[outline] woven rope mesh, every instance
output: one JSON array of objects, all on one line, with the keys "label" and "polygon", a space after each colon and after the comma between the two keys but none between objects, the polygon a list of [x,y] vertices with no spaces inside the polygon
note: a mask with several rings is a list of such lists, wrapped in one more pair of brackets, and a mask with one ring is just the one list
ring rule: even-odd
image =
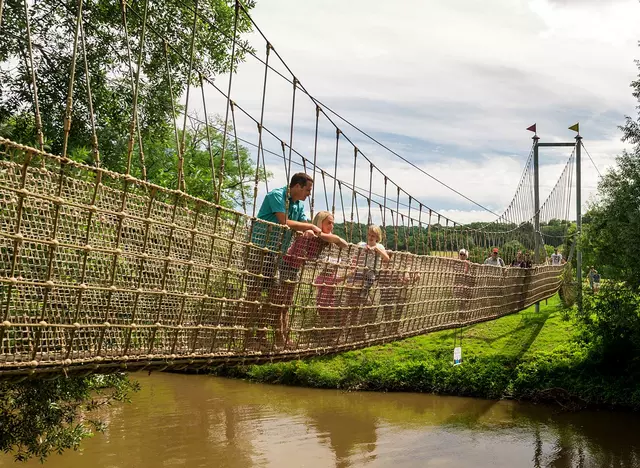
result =
[{"label": "woven rope mesh", "polygon": [[293,239],[288,230],[177,192],[153,186],[134,178],[86,166],[0,139],[0,301],[3,324],[0,328],[0,371],[89,364],[152,362],[213,362],[239,358],[247,361],[318,354],[370,345],[436,330],[492,319],[524,308],[557,292],[563,266],[537,266],[533,268],[503,268],[465,263],[458,260],[398,252],[384,265],[371,253],[351,244],[346,250],[330,245],[316,245],[316,255],[306,258],[287,251]]}]

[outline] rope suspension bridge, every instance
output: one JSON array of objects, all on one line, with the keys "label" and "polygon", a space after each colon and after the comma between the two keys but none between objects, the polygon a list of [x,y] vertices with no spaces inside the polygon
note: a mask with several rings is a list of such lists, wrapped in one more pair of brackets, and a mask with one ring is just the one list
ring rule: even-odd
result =
[{"label": "rope suspension bridge", "polygon": [[[305,357],[364,347],[442,329],[455,328],[517,312],[558,292],[566,266],[549,264],[545,245],[567,247],[575,147],[547,200],[537,207],[535,141],[511,204],[493,222],[462,225],[427,206],[390,177],[363,148],[395,158],[393,153],[310,94],[264,35],[241,2],[226,7],[229,30],[219,28],[221,19],[199,2],[163,9],[147,0],[106,6],[108,15],[120,16],[119,28],[111,30],[113,50],[127,67],[95,69],[99,10],[89,2],[0,0],[0,37],[16,45],[17,56],[5,50],[1,59],[9,71],[21,77],[20,99],[8,105],[29,111],[34,130],[32,138],[0,138],[0,376],[80,371],[97,372],[124,367],[128,369],[204,366],[224,362],[254,362]],[[311,217],[336,219],[335,233],[345,238],[348,246],[303,238],[284,225],[259,218],[259,202],[269,190],[269,169],[283,170],[287,181],[301,170],[314,180],[308,207]],[[161,154],[176,165],[168,186],[152,182],[154,148],[144,134],[146,112],[139,103],[152,73],[162,75],[164,92],[154,104],[166,108],[175,141],[162,142]],[[117,136],[93,105],[101,98],[91,92],[99,80],[130,90],[128,133]],[[57,18],[56,31],[68,40],[59,46],[68,66],[67,94],[40,93],[50,58],[43,47],[49,31],[46,14]],[[197,56],[195,45],[206,35],[229,57],[226,67],[218,67]],[[283,103],[274,78],[290,92],[289,128],[282,130],[282,112],[270,117],[268,101]],[[380,225],[390,259],[357,243],[367,239],[368,225]],[[236,89],[245,58],[252,66],[244,83],[258,79],[251,88],[257,98],[245,105]],[[520,258],[526,267],[500,268],[482,263],[496,247],[507,263]],[[206,159],[211,174],[193,174],[190,155]],[[241,35],[252,30],[266,53],[261,57]],[[62,119],[56,128],[43,118],[42,106]],[[178,17],[187,18],[191,26],[186,32],[171,29]],[[84,153],[69,143],[76,138],[92,149]],[[225,115],[221,119],[209,115],[212,102]],[[248,167],[248,152],[255,157],[255,166]],[[425,180],[442,183],[425,172]],[[453,190],[482,209],[490,210]],[[82,117],[74,127],[74,113]]]}]

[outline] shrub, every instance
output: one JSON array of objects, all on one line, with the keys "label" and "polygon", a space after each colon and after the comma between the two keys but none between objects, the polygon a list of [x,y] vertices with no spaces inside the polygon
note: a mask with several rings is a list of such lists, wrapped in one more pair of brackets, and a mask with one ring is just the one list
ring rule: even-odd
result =
[{"label": "shrub", "polygon": [[598,294],[584,295],[584,306],[579,318],[584,325],[587,339],[593,342],[596,350],[600,352],[605,361],[622,363],[640,355],[640,294],[622,283],[610,282],[604,282]]}]

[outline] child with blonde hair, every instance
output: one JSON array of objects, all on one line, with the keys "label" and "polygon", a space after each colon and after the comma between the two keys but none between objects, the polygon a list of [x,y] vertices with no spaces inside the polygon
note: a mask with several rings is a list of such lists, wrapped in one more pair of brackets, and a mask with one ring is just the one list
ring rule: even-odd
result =
[{"label": "child with blonde hair", "polygon": [[376,271],[380,269],[382,261],[388,262],[390,258],[382,242],[382,231],[380,227],[376,225],[369,225],[367,229],[367,240],[357,244],[361,249],[354,258],[354,263],[358,268],[355,275],[355,279],[361,279],[363,282],[363,288],[359,295],[361,299],[366,299],[376,279]]},{"label": "child with blonde hair", "polygon": [[[360,306],[368,302],[370,292],[376,280],[377,273],[380,269],[382,261],[389,262],[389,257],[382,242],[382,231],[380,227],[376,225],[369,225],[367,229],[367,240],[356,245],[359,247],[358,253],[352,258],[352,266],[353,270],[350,276],[349,281],[351,287],[347,295],[347,303],[350,308],[348,311],[348,318],[346,321],[348,326],[362,324],[368,322],[370,314],[369,310],[360,311]],[[356,328],[352,335],[352,339],[357,340],[364,339],[364,328]]]},{"label": "child with blonde hair", "polygon": [[349,246],[345,240],[333,233],[334,221],[333,215],[327,211],[319,211],[314,217],[313,224],[322,230],[317,236],[313,230],[308,230],[296,238],[282,259],[279,269],[279,280],[271,295],[271,302],[282,305],[276,306],[279,310],[279,333],[276,338],[279,345],[286,344],[289,327],[289,317],[288,310],[293,301],[293,297],[300,275],[300,271],[307,260],[314,260],[318,258],[325,247],[330,243],[338,245],[341,249]]}]

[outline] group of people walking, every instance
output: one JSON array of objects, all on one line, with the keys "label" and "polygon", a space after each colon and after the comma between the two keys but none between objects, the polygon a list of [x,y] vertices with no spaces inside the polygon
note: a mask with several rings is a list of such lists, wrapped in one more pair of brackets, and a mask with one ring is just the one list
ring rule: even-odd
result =
[{"label": "group of people walking", "polygon": [[[509,266],[513,267],[526,268],[531,268],[533,264],[532,263],[531,257],[529,252],[523,252],[519,250]],[[493,248],[490,256],[484,260],[484,264],[502,267],[506,267],[504,260],[499,255],[499,248]],[[558,248],[554,248],[554,252],[549,259],[549,264],[554,265],[561,265],[566,263]],[[464,248],[459,252],[462,254],[464,250],[464,257],[467,258],[468,254]]]}]

